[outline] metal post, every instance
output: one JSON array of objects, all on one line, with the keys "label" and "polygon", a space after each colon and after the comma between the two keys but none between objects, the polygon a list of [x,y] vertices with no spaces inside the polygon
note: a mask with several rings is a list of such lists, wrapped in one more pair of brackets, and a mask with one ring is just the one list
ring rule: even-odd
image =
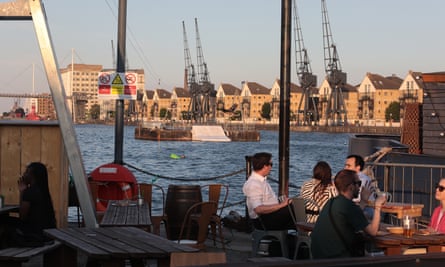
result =
[{"label": "metal post", "polygon": [[[126,42],[126,18],[127,0],[119,0],[118,28],[117,58],[117,62],[116,73],[125,73]],[[115,158],[114,163],[123,164],[123,142],[124,116],[124,100],[118,99],[116,102],[115,127]]]},{"label": "metal post", "polygon": [[[252,170],[251,166],[251,162],[252,156],[245,156],[246,164],[246,181],[247,181],[251,174]],[[246,228],[247,230],[250,224],[249,214],[248,213],[247,203],[246,201],[245,208],[245,212],[246,224]]]},{"label": "metal post", "polygon": [[280,106],[279,129],[279,195],[288,195],[289,171],[289,133],[290,123],[289,125],[290,117],[290,81],[291,63],[290,65],[291,57],[291,32],[292,4],[292,0],[282,0],[281,19],[281,58],[280,81]]}]

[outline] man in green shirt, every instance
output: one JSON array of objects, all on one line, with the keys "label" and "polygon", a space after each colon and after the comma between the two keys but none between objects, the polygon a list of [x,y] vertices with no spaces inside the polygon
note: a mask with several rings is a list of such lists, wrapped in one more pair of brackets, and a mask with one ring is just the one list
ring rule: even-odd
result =
[{"label": "man in green shirt", "polygon": [[368,222],[360,206],[351,200],[358,197],[360,190],[361,182],[356,172],[351,170],[341,170],[335,177],[334,182],[339,194],[337,197],[330,199],[321,212],[311,235],[311,251],[314,258],[330,258],[351,257],[353,248],[355,233],[363,231],[372,236],[376,235],[379,228],[380,216],[380,212],[382,205],[386,202],[386,198],[382,196],[378,197],[375,202],[375,211],[371,222]]}]

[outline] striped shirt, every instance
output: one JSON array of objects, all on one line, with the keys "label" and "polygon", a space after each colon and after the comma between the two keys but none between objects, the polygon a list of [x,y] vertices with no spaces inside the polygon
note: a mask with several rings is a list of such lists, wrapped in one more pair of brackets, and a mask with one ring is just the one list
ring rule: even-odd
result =
[{"label": "striped shirt", "polygon": [[318,218],[319,213],[329,199],[338,195],[336,188],[333,184],[329,184],[323,191],[319,191],[314,195],[314,191],[316,187],[321,181],[313,178],[308,181],[304,182],[301,188],[300,197],[305,198],[303,199],[310,200],[305,202],[306,208],[306,221],[309,223],[315,223]]}]

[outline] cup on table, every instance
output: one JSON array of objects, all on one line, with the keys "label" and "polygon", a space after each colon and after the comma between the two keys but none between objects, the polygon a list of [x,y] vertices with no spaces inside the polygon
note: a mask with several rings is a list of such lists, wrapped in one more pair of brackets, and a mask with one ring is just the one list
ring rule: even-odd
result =
[{"label": "cup on table", "polygon": [[405,216],[403,219],[403,235],[406,237],[411,238],[413,234],[415,229],[414,220],[411,216]]},{"label": "cup on table", "polygon": [[384,196],[386,198],[386,202],[391,202],[392,198],[392,197],[391,193],[383,191],[377,191],[379,192],[375,192],[375,198],[377,198],[381,196]]}]

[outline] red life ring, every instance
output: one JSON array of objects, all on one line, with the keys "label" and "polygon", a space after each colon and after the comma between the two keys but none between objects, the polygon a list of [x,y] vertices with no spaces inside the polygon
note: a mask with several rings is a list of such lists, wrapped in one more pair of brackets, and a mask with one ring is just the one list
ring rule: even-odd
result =
[{"label": "red life ring", "polygon": [[125,182],[120,182],[119,185],[121,189],[123,192],[123,199],[132,199],[133,197],[133,192],[132,188],[130,184]]}]

